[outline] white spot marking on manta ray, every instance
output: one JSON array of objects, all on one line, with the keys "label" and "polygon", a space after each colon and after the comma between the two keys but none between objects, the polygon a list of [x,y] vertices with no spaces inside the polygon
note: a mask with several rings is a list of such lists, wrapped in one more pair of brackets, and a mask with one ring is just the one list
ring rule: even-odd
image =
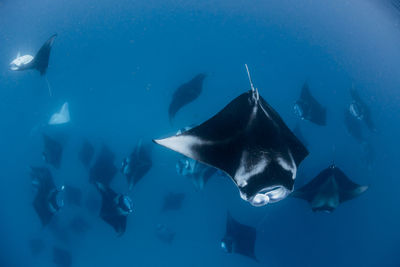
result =
[{"label": "white spot marking on manta ray", "polygon": [[206,141],[199,138],[199,137],[187,135],[177,135],[168,138],[156,140],[154,140],[156,143],[166,147],[170,149],[180,153],[186,156],[194,159],[198,159],[198,155],[197,154],[193,148],[194,146],[211,145],[214,143],[211,141]]},{"label": "white spot marking on manta ray", "polygon": [[292,174],[292,179],[294,180],[296,177],[297,171],[297,167],[291,154],[289,150],[288,153],[290,158],[290,162],[281,157],[278,156],[276,160],[277,160],[278,164],[284,169],[291,172]]},{"label": "white spot marking on manta ray", "polygon": [[11,71],[12,70],[17,70],[21,67],[25,65],[26,65],[32,61],[34,57],[30,55],[26,55],[20,56],[18,55],[10,64]]},{"label": "white spot marking on manta ray", "polygon": [[241,156],[240,165],[237,170],[235,174],[234,178],[239,187],[244,187],[247,185],[247,181],[252,177],[264,171],[264,169],[268,166],[269,162],[268,158],[262,157],[256,164],[252,164],[251,168],[246,168],[247,163],[249,162],[249,158],[248,154],[250,154],[246,151],[244,151]]},{"label": "white spot marking on manta ray", "polygon": [[50,119],[48,123],[50,125],[55,125],[68,123],[70,121],[69,106],[67,102],[65,102],[59,111],[59,112],[53,114]]}]

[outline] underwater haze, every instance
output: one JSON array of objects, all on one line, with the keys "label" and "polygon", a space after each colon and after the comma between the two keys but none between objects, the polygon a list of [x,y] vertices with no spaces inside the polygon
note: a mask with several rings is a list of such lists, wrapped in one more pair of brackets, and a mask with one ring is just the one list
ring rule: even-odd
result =
[{"label": "underwater haze", "polygon": [[[400,266],[400,215],[399,143],[400,129],[400,14],[394,1],[360,0],[347,1],[297,0],[201,0],[85,0],[0,0],[0,167],[0,266],[311,266]],[[183,127],[198,125],[212,117],[235,98],[251,89],[244,64],[249,66],[252,80],[259,93],[279,114],[290,129],[300,126],[309,154],[297,168],[294,190],[300,188],[334,162],[355,183],[368,186],[368,190],[358,197],[343,203],[331,213],[313,211],[307,202],[289,196],[281,201],[257,208],[242,199],[236,184],[227,176],[218,171],[200,191],[190,179],[177,173],[176,166],[180,154],[155,144],[150,140],[173,135]],[[133,211],[127,218],[126,231],[120,235],[99,216],[101,197],[96,188],[89,180],[89,171],[78,159],[83,140],[88,140],[95,149],[94,161],[104,144],[114,153],[117,172],[110,186],[115,192],[127,195],[132,199]],[[73,185],[82,192],[81,205],[65,205],[54,215],[50,224],[43,226],[32,204],[35,197],[30,176],[31,166],[49,168],[57,187]],[[256,259],[221,249],[221,240],[225,235],[228,211],[238,222],[256,228],[257,236],[254,251]],[[350,88],[355,88],[369,108],[377,130],[371,131],[363,126],[363,141],[356,140],[345,127],[344,113],[351,101]],[[150,145],[152,167],[131,190],[119,168],[123,159],[131,154],[140,139]],[[327,110],[326,127],[296,117],[293,109],[305,81],[313,95]],[[58,34],[52,46],[48,69],[43,77],[37,70],[12,71],[9,64],[19,55],[34,55],[52,34]],[[168,110],[176,89],[200,73],[206,74],[200,95],[193,101],[182,107],[171,121]],[[56,168],[43,161],[43,133],[54,138],[63,146],[61,166]],[[49,119],[66,101],[69,107],[70,122],[58,125],[48,125]],[[181,208],[163,211],[163,199],[171,192],[185,194]],[[172,231],[172,241],[157,232],[160,224]],[[71,256],[60,255],[59,249]]]}]

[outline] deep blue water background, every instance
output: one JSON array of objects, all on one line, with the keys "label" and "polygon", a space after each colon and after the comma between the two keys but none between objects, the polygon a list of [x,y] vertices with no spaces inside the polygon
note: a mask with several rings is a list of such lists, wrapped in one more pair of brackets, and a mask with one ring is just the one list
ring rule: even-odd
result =
[{"label": "deep blue water background", "polygon": [[[52,266],[51,249],[53,245],[70,249],[75,266],[399,266],[400,226],[398,160],[400,105],[400,32],[397,16],[372,1],[299,1],[289,0],[273,1],[215,0],[193,1],[151,0],[147,1],[3,0],[0,5],[0,159],[2,171],[0,177],[0,266]],[[179,154],[154,146],[154,167],[130,194],[135,204],[135,212],[129,216],[127,231],[122,237],[117,237],[111,228],[86,210],[68,207],[57,215],[61,224],[68,222],[74,213],[85,214],[92,228],[82,236],[71,235],[66,242],[61,241],[48,229],[42,227],[31,205],[33,197],[29,174],[29,165],[41,165],[42,132],[61,135],[65,149],[61,170],[51,170],[58,184],[69,183],[80,186],[87,195],[96,194],[77,156],[83,137],[91,140],[98,149],[104,142],[117,154],[116,164],[130,153],[139,138],[151,139],[175,133],[178,128],[204,121],[249,87],[244,67],[245,63],[249,64],[254,81],[261,94],[281,115],[290,128],[298,122],[291,110],[303,83],[307,80],[313,93],[328,109],[328,127],[319,127],[301,121],[302,130],[309,144],[310,156],[302,163],[296,186],[302,185],[333,161],[343,169],[353,181],[371,186],[363,196],[342,205],[332,214],[313,213],[306,202],[291,198],[262,208],[256,208],[241,200],[237,189],[229,179],[216,177],[209,182],[203,191],[196,192],[190,181],[178,176],[174,170]],[[376,150],[376,160],[369,170],[362,161],[362,152],[357,142],[348,135],[343,124],[343,111],[350,100],[349,89],[353,83],[372,110],[379,132],[367,137]],[[241,222],[258,227],[256,253],[259,263],[237,255],[226,255],[218,247],[224,232],[227,209]],[[20,52],[33,54],[52,33],[58,33],[52,52],[47,76],[55,96],[49,97],[45,80],[36,72],[11,72],[7,65]],[[168,122],[167,110],[173,90],[199,72],[207,72],[202,96],[179,112],[173,125]],[[163,196],[170,191],[187,193],[183,208],[179,212],[159,213]],[[69,101],[72,120],[69,125],[60,127],[45,126],[48,119],[65,101]],[[165,223],[178,233],[172,245],[161,243],[154,234],[157,223]],[[46,240],[46,253],[37,257],[32,256],[27,241],[38,236]],[[119,173],[112,186],[120,192],[127,192],[124,178]]]}]

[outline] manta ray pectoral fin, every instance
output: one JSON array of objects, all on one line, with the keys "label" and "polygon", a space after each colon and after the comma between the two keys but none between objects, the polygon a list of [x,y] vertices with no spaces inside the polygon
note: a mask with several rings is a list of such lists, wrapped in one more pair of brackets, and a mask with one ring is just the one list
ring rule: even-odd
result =
[{"label": "manta ray pectoral fin", "polygon": [[195,136],[187,135],[178,135],[174,136],[162,139],[156,139],[152,141],[156,143],[186,156],[192,158],[196,160],[200,160],[200,156],[196,153],[195,148],[196,146],[209,145],[213,143],[209,141],[207,141],[201,140],[201,139]]},{"label": "manta ray pectoral fin", "polygon": [[359,196],[362,194],[366,191],[367,191],[369,187],[367,186],[358,186],[353,190],[345,192],[341,192],[340,195],[340,202],[342,202],[350,200]]}]

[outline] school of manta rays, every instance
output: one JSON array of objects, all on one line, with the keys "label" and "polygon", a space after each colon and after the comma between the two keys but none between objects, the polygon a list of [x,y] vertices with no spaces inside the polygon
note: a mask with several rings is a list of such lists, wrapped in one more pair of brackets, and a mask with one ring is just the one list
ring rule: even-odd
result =
[{"label": "school of manta rays", "polygon": [[[240,197],[254,206],[259,207],[291,197],[297,198],[307,201],[313,211],[333,212],[342,203],[358,197],[367,190],[368,186],[358,184],[351,180],[339,166],[332,164],[323,169],[311,180],[295,190],[294,185],[300,164],[308,155],[307,143],[301,132],[299,124],[291,131],[280,116],[267,102],[253,85],[248,66],[245,65],[251,90],[244,92],[230,102],[212,117],[198,126],[181,128],[175,135],[166,138],[151,140],[156,144],[182,154],[176,165],[177,173],[192,180],[196,189],[201,190],[212,176],[230,177],[238,189]],[[77,157],[88,170],[89,181],[97,190],[101,199],[99,217],[120,236],[125,232],[128,218],[133,211],[133,203],[129,196],[114,191],[110,184],[119,170],[124,176],[131,191],[152,167],[152,145],[150,140],[139,140],[132,153],[122,161],[120,171],[114,164],[115,154],[104,144],[97,153],[95,147],[85,139]],[[30,173],[36,195],[33,201],[33,206],[43,226],[50,225],[64,205],[81,205],[82,195],[81,189],[70,185],[56,186],[49,167],[32,167]],[[370,146],[364,137],[363,131],[376,131],[368,106],[354,87],[349,91],[350,100],[344,113],[343,121],[349,133],[362,147],[371,150]],[[220,248],[229,253],[235,253],[257,260],[255,253],[256,228],[242,224],[238,218],[234,218],[227,211],[226,230],[225,234],[221,239]],[[327,124],[327,110],[312,94],[306,82],[301,89],[300,95],[293,108],[294,112],[299,119],[322,127]],[[179,110],[196,99],[201,93],[206,74],[199,74],[179,86],[175,91],[169,106],[169,117],[172,122]],[[35,56],[27,55],[19,55],[9,64],[12,71],[37,70],[43,77],[46,73],[52,47],[57,35],[53,35],[44,43]],[[45,163],[55,169],[60,169],[64,146],[54,137],[43,133],[43,149],[42,156]],[[169,193],[165,197],[160,211],[179,210],[185,198],[184,193]],[[48,125],[56,125],[70,123],[69,103],[64,103],[60,109],[49,118]],[[164,242],[171,243],[176,233],[166,225],[158,224],[155,230],[157,237]],[[55,263],[62,259],[70,264],[71,256],[68,251],[57,248],[53,249]],[[82,231],[89,226],[79,217],[71,222],[77,231]],[[40,240],[31,240],[32,247],[40,247]]]}]

